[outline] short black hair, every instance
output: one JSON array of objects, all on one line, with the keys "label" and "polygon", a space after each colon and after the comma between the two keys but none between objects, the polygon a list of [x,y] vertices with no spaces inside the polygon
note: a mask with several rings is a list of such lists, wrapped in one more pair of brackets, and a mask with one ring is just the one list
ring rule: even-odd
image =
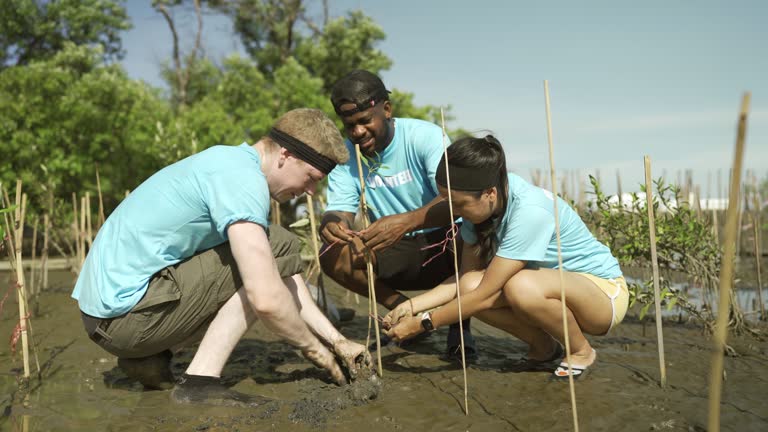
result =
[{"label": "short black hair", "polygon": [[[389,100],[389,92],[382,81],[377,75],[365,70],[354,70],[336,81],[332,86],[330,98],[336,112],[340,116],[346,116],[351,115],[369,108],[382,101]],[[351,103],[357,107],[353,109],[343,111],[340,109],[341,105]]]}]

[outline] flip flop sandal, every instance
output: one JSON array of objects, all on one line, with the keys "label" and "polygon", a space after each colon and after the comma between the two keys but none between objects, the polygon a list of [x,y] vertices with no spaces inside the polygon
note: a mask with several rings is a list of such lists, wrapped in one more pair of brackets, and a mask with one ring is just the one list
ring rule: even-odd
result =
[{"label": "flip flop sandal", "polygon": [[[567,382],[569,378],[569,372],[568,363],[563,360],[551,376],[551,380],[558,381]],[[571,366],[574,381],[584,378],[588,373],[594,369],[595,365],[593,361],[593,364],[588,366],[573,364]]]}]

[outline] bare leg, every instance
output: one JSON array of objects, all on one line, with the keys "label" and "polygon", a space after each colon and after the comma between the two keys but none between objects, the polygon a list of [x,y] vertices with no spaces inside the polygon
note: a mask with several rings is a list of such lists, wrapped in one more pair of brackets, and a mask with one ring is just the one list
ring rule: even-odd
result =
[{"label": "bare leg", "polygon": [[[562,303],[560,299],[560,278],[557,270],[545,269],[524,269],[511,278],[504,287],[503,292],[508,305],[519,318],[530,325],[541,329],[564,344],[565,338],[562,320]],[[574,273],[565,272],[564,278],[567,306],[568,333],[573,361],[578,364],[589,365],[595,360],[594,351],[582,333],[603,334],[610,326],[612,310],[610,300],[601,290],[588,279]]]},{"label": "bare leg", "polygon": [[[486,310],[474,315],[480,320],[492,326],[505,331],[516,337],[529,345],[528,358],[535,360],[544,360],[553,353],[555,342],[550,335],[541,329],[520,318],[513,310],[509,308],[504,296],[499,296],[491,309]],[[484,273],[478,271],[464,274],[461,278],[461,287],[462,293],[467,293],[478,286]]]},{"label": "bare leg", "polygon": [[197,375],[219,377],[224,366],[231,353],[248,328],[256,321],[256,316],[248,302],[244,288],[240,288],[221,308],[209,326],[192,361],[186,371],[187,375]]}]

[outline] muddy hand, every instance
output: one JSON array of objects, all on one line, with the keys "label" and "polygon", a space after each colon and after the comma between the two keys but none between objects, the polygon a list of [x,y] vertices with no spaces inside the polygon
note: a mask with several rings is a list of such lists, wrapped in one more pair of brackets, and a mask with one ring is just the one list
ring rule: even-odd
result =
[{"label": "muddy hand", "polygon": [[347,339],[343,339],[332,344],[334,352],[348,371],[352,380],[356,379],[362,371],[369,370],[372,368],[372,358],[365,346],[351,341]]},{"label": "muddy hand", "polygon": [[414,312],[411,307],[412,301],[408,301],[402,303],[390,311],[384,318],[382,324],[384,328],[388,330],[399,323],[402,318],[413,316]]},{"label": "muddy hand", "polygon": [[339,385],[343,385],[347,383],[347,381],[333,354],[324,346],[319,343],[302,351],[302,353],[306,359],[310,360],[313,364],[326,370],[330,373],[333,380]]}]

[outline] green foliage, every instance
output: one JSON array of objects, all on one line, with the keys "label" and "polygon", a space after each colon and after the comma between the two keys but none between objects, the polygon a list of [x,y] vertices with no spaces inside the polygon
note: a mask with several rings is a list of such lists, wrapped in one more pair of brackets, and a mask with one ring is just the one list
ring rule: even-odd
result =
[{"label": "green foliage", "polygon": [[80,45],[96,45],[101,47],[104,58],[122,58],[122,50],[119,33],[131,27],[125,9],[118,0],[60,0],[54,1],[32,0],[3,0],[0,4],[0,68],[13,65],[25,65],[35,60],[50,58],[65,47],[68,42]]},{"label": "green foliage", "polygon": [[360,11],[352,11],[345,17],[341,17],[330,21],[323,29],[322,33],[316,37],[303,39],[296,48],[296,56],[299,62],[315,75],[323,80],[325,87],[325,91],[329,93],[334,82],[342,76],[355,69],[364,69],[377,74],[391,67],[392,61],[381,51],[376,48],[376,44],[385,39],[385,35],[381,27]]},{"label": "green foliage", "polygon": [[55,185],[58,193],[68,197],[72,192],[81,193],[84,189],[94,190],[96,166],[100,169],[103,189],[106,195],[118,196],[125,189],[132,189],[162,165],[156,157],[157,149],[152,146],[156,121],[167,121],[169,113],[167,104],[159,98],[157,92],[140,82],[129,79],[121,67],[115,65],[105,66],[100,64],[101,50],[68,44],[48,60],[35,61],[26,66],[14,66],[0,71],[0,141],[3,155],[9,155],[9,161],[0,166],[0,181],[8,185],[20,178],[30,196],[31,209],[42,200],[46,185]]},{"label": "green foliage", "polygon": [[[684,293],[670,286],[668,281],[672,274],[681,273],[711,293],[715,292],[719,284],[719,273],[721,262],[721,250],[708,220],[700,218],[695,210],[680,200],[678,188],[664,183],[663,178],[653,182],[656,188],[653,198],[656,232],[656,248],[661,277],[662,302],[667,304],[670,308],[676,305],[711,326],[712,320],[711,311],[689,303]],[[630,203],[609,202],[609,197],[603,193],[596,179],[590,175],[595,201],[588,203],[588,211],[583,214],[585,222],[592,227],[598,239],[609,247],[622,266],[641,268],[651,268],[651,256],[648,213],[646,207],[646,197],[632,192]],[[641,283],[630,283],[630,301],[641,305],[641,318],[653,304],[652,279]],[[731,324],[738,327],[744,323],[737,304],[732,301]]]}]

